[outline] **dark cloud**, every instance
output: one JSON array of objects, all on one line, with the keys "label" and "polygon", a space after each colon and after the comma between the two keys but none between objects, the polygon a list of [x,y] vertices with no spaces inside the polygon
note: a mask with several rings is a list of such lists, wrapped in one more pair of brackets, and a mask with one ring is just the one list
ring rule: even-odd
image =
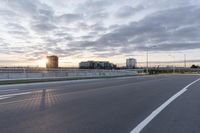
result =
[{"label": "dark cloud", "polygon": [[78,8],[76,9],[78,12],[82,12],[84,11],[86,13],[97,13],[102,11],[106,9],[106,7],[108,7],[112,5],[113,3],[112,1],[104,0],[87,0],[86,2],[79,4]]},{"label": "dark cloud", "polygon": [[118,11],[117,11],[115,15],[117,16],[115,17],[124,18],[129,17],[136,14],[137,12],[145,8],[141,6],[135,7],[137,8],[133,8],[132,6],[125,5],[127,6],[120,7]]},{"label": "dark cloud", "polygon": [[20,11],[24,13],[34,14],[36,11],[37,5],[36,7],[37,0],[36,1],[35,3],[33,0],[22,0],[18,1],[8,0],[6,2],[6,4],[14,9],[16,10],[14,11]]},{"label": "dark cloud", "polygon": [[[200,30],[199,25],[197,19],[200,18],[199,14],[200,8],[196,6],[188,6],[186,7],[176,8],[168,10],[160,11],[153,14],[138,22],[133,22],[127,25],[123,25],[119,26],[113,31],[109,33],[105,34],[97,40],[93,42],[80,44],[83,47],[89,46],[92,47],[97,47],[97,49],[103,47],[118,47],[123,53],[130,52],[135,51],[133,50],[145,51],[147,46],[156,45],[160,45],[159,49],[154,49],[162,51],[173,50],[184,50],[200,48],[199,41]],[[197,41],[197,43],[193,43],[193,41]]]},{"label": "dark cloud", "polygon": [[[161,51],[171,51],[171,50],[175,51],[184,50],[193,49],[200,48],[200,41],[198,42],[176,42],[172,43],[174,42],[168,43],[164,43],[160,45],[150,48],[150,50]],[[136,50],[144,50],[144,46],[143,48],[137,47]]]},{"label": "dark cloud", "polygon": [[[7,2],[4,2],[9,10],[13,10],[11,11],[18,17],[14,18],[18,21],[22,19],[25,19],[25,22],[29,22],[31,26],[32,29],[38,32],[44,32],[52,30],[56,28],[55,24],[52,24],[52,23],[54,19],[54,12],[52,8],[45,4],[37,0],[18,0],[14,1],[10,0],[7,0]],[[10,31],[14,33],[20,32],[19,33],[25,32],[26,29],[21,25],[16,23],[11,22],[6,25],[8,26],[6,27],[21,30],[19,31]],[[9,14],[11,14],[10,12]]]},{"label": "dark cloud", "polygon": [[61,32],[55,32],[54,35],[59,37],[66,36],[71,36],[65,31]]},{"label": "dark cloud", "polygon": [[54,25],[49,23],[40,23],[42,24],[38,24],[32,25],[32,29],[37,32],[41,33],[49,31],[51,31],[57,28],[58,27]]},{"label": "dark cloud", "polygon": [[82,30],[89,30],[90,26],[89,28],[89,25],[83,22],[81,22],[77,24],[77,27]]},{"label": "dark cloud", "polygon": [[91,35],[87,35],[85,36],[81,36],[81,38],[85,40],[94,38],[95,37]]},{"label": "dark cloud", "polygon": [[80,20],[83,19],[83,15],[81,14],[64,14],[62,15],[57,17],[57,21],[59,21],[67,23],[75,22]]},{"label": "dark cloud", "polygon": [[38,16],[39,15],[52,16],[54,13],[53,9],[47,5],[37,0],[14,0],[14,1],[12,0],[8,0],[4,2],[7,6],[18,14],[23,16],[24,14],[27,17],[31,17],[33,18]]},{"label": "dark cloud", "polygon": [[101,12],[95,13],[88,17],[91,19],[94,19],[99,20],[104,19],[109,17],[109,13],[108,13],[104,11],[105,12]]},{"label": "dark cloud", "polygon": [[97,23],[92,25],[91,24],[90,29],[97,32],[100,31],[104,31],[104,32],[108,29],[104,27],[102,23]]}]

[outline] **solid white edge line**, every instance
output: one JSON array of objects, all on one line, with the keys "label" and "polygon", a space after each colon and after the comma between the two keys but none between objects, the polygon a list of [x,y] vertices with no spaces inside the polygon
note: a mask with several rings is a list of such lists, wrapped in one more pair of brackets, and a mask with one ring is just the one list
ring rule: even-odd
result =
[{"label": "solid white edge line", "polygon": [[4,90],[0,90],[0,92],[6,92],[20,90],[18,89],[8,89]]},{"label": "solid white edge line", "polygon": [[164,109],[172,102],[178,97],[184,93],[185,92],[186,92],[188,87],[189,87],[200,80],[200,78],[196,80],[189,84],[181,90],[175,94],[164,103],[155,110],[145,119],[134,128],[130,133],[137,133],[141,132],[144,127],[152,120]]},{"label": "solid white edge line", "polygon": [[7,98],[11,98],[13,96],[3,96],[5,97],[0,97],[0,100],[7,99]]},{"label": "solid white edge line", "polygon": [[0,95],[0,98],[6,97],[10,97],[15,96],[28,94],[33,93],[31,92],[24,92],[22,93],[16,93],[12,94]]}]

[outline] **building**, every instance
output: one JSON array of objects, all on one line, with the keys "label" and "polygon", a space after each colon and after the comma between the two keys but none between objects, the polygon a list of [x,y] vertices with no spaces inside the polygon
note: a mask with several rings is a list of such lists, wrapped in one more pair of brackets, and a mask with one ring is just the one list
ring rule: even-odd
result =
[{"label": "building", "polygon": [[46,68],[58,68],[58,57],[54,55],[52,56],[47,56],[47,59]]},{"label": "building", "polygon": [[137,61],[135,60],[137,59],[131,58],[127,59],[126,60],[126,68],[131,69],[136,68]]},{"label": "building", "polygon": [[115,69],[116,68],[116,64],[115,66],[114,64],[107,61],[86,61],[84,62],[80,62],[79,64],[79,68],[82,69]]},{"label": "building", "polygon": [[94,68],[94,61],[87,61],[83,62],[80,62],[79,64],[79,68],[84,69],[90,69]]}]

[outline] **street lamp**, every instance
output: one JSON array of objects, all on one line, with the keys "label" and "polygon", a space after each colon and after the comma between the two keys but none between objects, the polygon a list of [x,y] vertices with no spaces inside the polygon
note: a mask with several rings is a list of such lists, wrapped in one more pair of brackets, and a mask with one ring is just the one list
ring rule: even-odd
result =
[{"label": "street lamp", "polygon": [[147,49],[146,54],[146,72],[148,75],[149,71],[149,60],[148,62],[149,58],[148,55],[149,57],[149,49],[152,48],[157,47],[159,45],[154,45],[149,47],[147,45],[146,49],[147,47],[146,51]]},{"label": "street lamp", "polygon": [[147,65],[146,68],[146,73],[148,74],[149,73],[148,66],[148,54],[149,48],[147,47],[146,60],[147,61],[146,64]]},{"label": "street lamp", "polygon": [[184,67],[186,70],[186,64],[187,66],[186,61],[186,54],[184,54]]},{"label": "street lamp", "polygon": [[173,73],[175,73],[175,56],[169,55],[169,56],[173,58]]}]

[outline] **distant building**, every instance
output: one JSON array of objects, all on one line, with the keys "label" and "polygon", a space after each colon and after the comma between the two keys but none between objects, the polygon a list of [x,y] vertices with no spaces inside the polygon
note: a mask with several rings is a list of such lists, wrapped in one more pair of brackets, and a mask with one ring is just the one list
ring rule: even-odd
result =
[{"label": "distant building", "polygon": [[137,63],[136,59],[132,58],[128,58],[130,59],[126,59],[126,68],[131,69],[135,68]]},{"label": "distant building", "polygon": [[107,61],[86,61],[84,62],[80,62],[79,64],[79,68],[82,69],[115,69],[116,68],[116,64],[115,66],[114,64]]},{"label": "distant building", "polygon": [[47,59],[46,68],[58,68],[58,57],[53,55],[54,56],[47,56]]}]

